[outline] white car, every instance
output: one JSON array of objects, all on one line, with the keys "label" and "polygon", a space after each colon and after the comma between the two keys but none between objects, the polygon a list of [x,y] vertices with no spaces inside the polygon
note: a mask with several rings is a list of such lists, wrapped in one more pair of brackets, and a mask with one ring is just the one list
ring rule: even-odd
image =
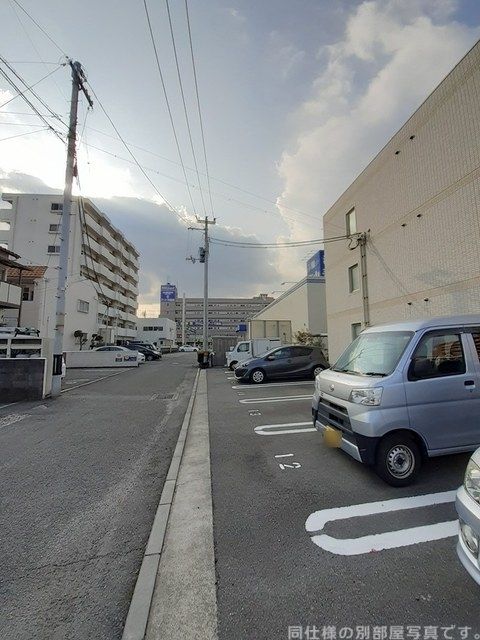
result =
[{"label": "white car", "polygon": [[[132,353],[132,350],[125,347],[113,345],[106,345],[104,346],[97,347],[92,350],[99,351],[117,351]],[[138,356],[137,359],[139,363],[145,363],[145,355],[137,351]]]},{"label": "white car", "polygon": [[457,548],[457,553],[464,567],[473,579],[480,585],[480,562],[479,558],[480,540],[480,449],[477,449],[469,461],[465,475],[464,484],[459,488],[456,498],[456,509],[459,516],[459,534]]},{"label": "white car", "polygon": [[188,345],[183,345],[179,347],[179,352],[198,352],[198,348],[194,346]]}]

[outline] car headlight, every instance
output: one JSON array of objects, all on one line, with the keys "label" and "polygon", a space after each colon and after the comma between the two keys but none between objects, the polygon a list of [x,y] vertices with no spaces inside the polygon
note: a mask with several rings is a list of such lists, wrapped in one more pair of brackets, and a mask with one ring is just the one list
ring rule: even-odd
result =
[{"label": "car headlight", "polygon": [[464,481],[464,486],[467,492],[476,502],[480,504],[480,467],[470,458],[466,471]]},{"label": "car headlight", "polygon": [[374,387],[376,388],[356,389],[352,389],[350,396],[350,401],[359,404],[371,406],[376,406],[380,405],[383,389],[382,387]]},{"label": "car headlight", "polygon": [[461,519],[459,519],[460,529],[461,535],[463,540],[465,544],[469,550],[474,556],[478,556],[479,546],[479,542],[478,537],[475,531],[466,523]]},{"label": "car headlight", "polygon": [[315,389],[316,393],[320,396],[321,393],[321,389],[320,376],[317,375],[315,378]]}]

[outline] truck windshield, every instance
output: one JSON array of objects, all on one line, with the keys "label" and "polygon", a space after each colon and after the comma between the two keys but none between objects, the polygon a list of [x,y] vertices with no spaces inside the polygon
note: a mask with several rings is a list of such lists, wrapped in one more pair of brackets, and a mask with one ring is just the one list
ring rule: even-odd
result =
[{"label": "truck windshield", "polygon": [[400,359],[406,347],[413,336],[413,332],[405,331],[386,331],[382,332],[363,333],[353,342],[349,346],[340,357],[331,369],[335,371],[368,376],[386,376],[392,373]]}]

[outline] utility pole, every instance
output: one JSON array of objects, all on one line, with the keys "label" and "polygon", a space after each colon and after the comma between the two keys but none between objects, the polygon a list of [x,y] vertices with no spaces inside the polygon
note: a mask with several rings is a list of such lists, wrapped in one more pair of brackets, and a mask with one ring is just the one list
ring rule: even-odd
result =
[{"label": "utility pole", "polygon": [[363,306],[363,312],[364,326],[369,328],[370,324],[369,299],[368,289],[367,266],[366,253],[367,233],[361,233],[358,239],[360,250],[361,287]]},{"label": "utility pole", "polygon": [[216,219],[209,220],[207,215],[204,220],[197,218],[197,222],[203,222],[204,226],[204,243],[203,252],[201,252],[200,262],[204,261],[204,298],[203,321],[203,350],[204,352],[208,351],[208,273],[209,251],[209,238],[208,229],[209,225],[213,225],[216,224]]},{"label": "utility pole", "polygon": [[93,107],[93,102],[84,84],[86,80],[81,64],[76,61],[69,61],[72,74],[72,87],[66,165],[63,208],[61,222],[60,248],[58,273],[55,334],[54,341],[53,370],[52,389],[51,393],[53,397],[59,396],[61,392],[61,383],[65,313],[65,300],[68,269],[70,222],[72,203],[72,186],[76,168],[75,156],[76,152],[76,137],[78,102],[79,91],[82,91],[90,106]]},{"label": "utility pole", "polygon": [[185,332],[186,312],[186,306],[185,293],[183,293],[182,304],[182,345],[185,345],[185,338],[186,340]]}]

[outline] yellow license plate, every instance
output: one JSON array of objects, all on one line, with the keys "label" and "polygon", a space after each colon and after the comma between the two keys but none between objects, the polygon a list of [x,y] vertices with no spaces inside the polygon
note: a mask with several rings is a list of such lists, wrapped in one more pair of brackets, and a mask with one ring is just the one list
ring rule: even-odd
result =
[{"label": "yellow license plate", "polygon": [[326,445],[326,446],[334,448],[340,448],[342,440],[342,432],[330,426],[326,426],[323,431],[323,439]]}]

